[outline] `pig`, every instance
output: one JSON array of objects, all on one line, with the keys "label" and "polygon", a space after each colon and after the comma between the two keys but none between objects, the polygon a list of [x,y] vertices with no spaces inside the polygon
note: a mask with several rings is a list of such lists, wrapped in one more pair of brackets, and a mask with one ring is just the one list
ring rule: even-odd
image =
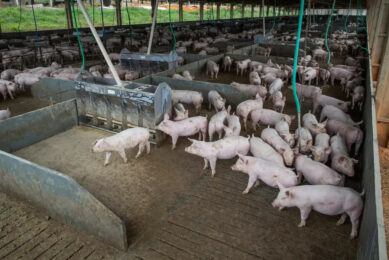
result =
[{"label": "pig", "polygon": [[193,47],[194,51],[196,51],[204,48],[208,46],[208,43],[204,43],[196,41],[193,43]]},{"label": "pig", "polygon": [[364,98],[365,88],[361,86],[358,86],[353,89],[353,92],[351,96],[352,98],[352,105],[351,107],[353,110],[356,104],[358,106],[360,111],[362,111],[363,101],[364,103]]},{"label": "pig", "polygon": [[156,129],[161,131],[171,136],[172,140],[172,150],[175,149],[178,137],[183,136],[191,136],[195,134],[199,133],[199,139],[203,138],[204,142],[205,140],[208,126],[207,117],[198,116],[194,117],[187,118],[179,121],[175,121],[169,120],[169,115],[165,114],[162,122],[156,126]]},{"label": "pig", "polygon": [[251,61],[250,63],[249,61],[248,67],[250,71],[257,71],[258,73],[261,72],[262,68],[264,64],[260,62],[256,61]]},{"label": "pig", "polygon": [[310,184],[317,185],[321,185],[319,184],[325,185],[344,186],[344,182],[345,180],[344,176],[339,174],[335,171],[324,164],[318,162],[311,159],[305,155],[300,154],[296,156],[295,162],[295,166],[298,177],[299,176],[303,175],[306,181]]},{"label": "pig", "polygon": [[349,153],[351,151],[352,145],[355,145],[354,154],[354,156],[357,156],[361,145],[363,141],[363,131],[360,129],[349,124],[336,120],[330,119],[327,123],[326,128],[329,134],[333,135],[337,133],[345,139]]},{"label": "pig", "polygon": [[271,95],[271,99],[273,104],[273,109],[278,112],[281,113],[282,113],[285,106],[286,98],[285,96],[284,98],[281,91],[276,91]]},{"label": "pig", "polygon": [[257,109],[262,109],[263,107],[263,101],[259,94],[257,94],[256,97],[256,99],[252,100],[247,100],[242,102],[237,106],[236,111],[237,115],[243,118],[244,126],[245,129],[247,129],[247,119],[252,110]]},{"label": "pig", "polygon": [[225,107],[226,99],[221,97],[219,93],[217,92],[218,91],[212,90],[208,92],[208,98],[209,110],[211,110],[212,105],[215,109],[217,113],[218,112],[221,110],[225,110]]},{"label": "pig", "polygon": [[242,76],[244,72],[247,71],[248,67],[248,64],[252,61],[249,59],[244,59],[246,60],[238,61],[236,63],[236,74],[239,75],[239,71],[240,72]]},{"label": "pig", "polygon": [[9,108],[8,107],[4,110],[0,110],[0,122],[1,122],[11,117],[11,112]]},{"label": "pig", "polygon": [[255,109],[250,112],[252,123],[253,129],[256,130],[256,125],[259,123],[263,125],[272,126],[273,126],[282,119],[283,119],[290,125],[292,120],[294,120],[295,116],[291,116],[286,114],[279,113],[273,110],[269,109],[264,109],[260,108],[262,109]]},{"label": "pig", "polygon": [[227,71],[227,68],[229,72],[230,70],[231,72],[232,60],[230,56],[225,56],[223,59],[223,70],[226,71]]},{"label": "pig", "polygon": [[12,98],[10,99],[14,99],[14,96],[16,91],[16,87],[15,83],[12,82],[7,80],[0,79],[0,93],[3,95],[3,99],[6,100],[7,94]]},{"label": "pig", "polygon": [[355,59],[351,57],[347,57],[345,60],[345,65],[356,67],[360,67],[361,66],[359,60]]},{"label": "pig", "polygon": [[298,127],[295,131],[295,132],[294,136],[297,141],[298,147],[299,147],[299,151],[303,153],[306,153],[311,150],[310,149],[313,143],[313,139],[311,134],[309,130],[307,128],[303,127],[301,127],[300,130],[300,138],[299,135],[299,131]]},{"label": "pig", "polygon": [[329,70],[320,68],[319,71],[319,76],[322,81],[325,85],[327,85],[329,78],[330,80],[330,75],[331,75]]},{"label": "pig", "polygon": [[313,137],[320,133],[326,133],[326,125],[327,121],[322,122],[324,123],[319,123],[314,115],[309,110],[309,112],[303,115],[303,126],[308,129],[311,133]]},{"label": "pig", "polygon": [[183,54],[187,53],[187,48],[185,47],[180,47],[176,48],[176,53],[179,54]]},{"label": "pig", "polygon": [[180,103],[178,103],[174,105],[175,117],[172,119],[175,121],[179,121],[188,118],[189,114],[189,111]]},{"label": "pig", "polygon": [[182,72],[183,77],[189,80],[193,80],[194,79],[194,75],[193,77],[188,70],[186,70]]},{"label": "pig", "polygon": [[16,69],[8,69],[4,70],[1,74],[1,77],[0,78],[3,80],[7,80],[9,81],[14,79],[15,75],[19,74],[20,72],[21,74],[21,71]]},{"label": "pig", "polygon": [[132,81],[138,79],[140,76],[138,72],[136,71],[129,71],[125,73],[125,78],[124,76],[125,81]]},{"label": "pig", "polygon": [[313,57],[311,58],[315,59],[317,58],[326,59],[328,56],[328,52],[320,48],[316,48],[318,49],[314,49],[312,52]]},{"label": "pig", "polygon": [[363,84],[364,79],[361,77],[355,77],[357,78],[353,78],[353,79],[346,82],[345,88],[347,99],[350,95],[350,91],[351,93],[353,89],[358,86],[362,86],[360,85]]},{"label": "pig", "polygon": [[134,128],[130,128],[123,131],[112,136],[105,138],[95,140],[92,144],[92,153],[101,152],[106,152],[106,157],[104,162],[104,166],[108,166],[112,152],[118,152],[123,159],[124,163],[127,163],[126,149],[134,148],[135,146],[139,145],[138,153],[136,154],[135,158],[138,158],[146,147],[148,153],[150,152],[149,131],[145,128],[138,127]]},{"label": "pig", "polygon": [[354,76],[355,75],[351,72],[345,69],[333,67],[332,66],[329,70],[330,74],[331,85],[334,86],[335,79],[341,81],[342,79],[347,81],[352,79]]},{"label": "pig", "polygon": [[225,133],[225,137],[232,136],[239,136],[241,131],[241,127],[239,117],[234,114],[227,116],[227,118],[228,126],[223,126],[224,131]]},{"label": "pig", "polygon": [[294,157],[294,153],[292,149],[290,147],[279,135],[275,129],[269,127],[262,130],[261,137],[262,139],[276,149],[278,153],[280,153],[283,157],[284,161],[287,166],[291,166],[293,163]]},{"label": "pig", "polygon": [[285,142],[291,147],[293,147],[295,143],[295,140],[294,135],[291,134],[289,130],[289,125],[285,118],[282,118],[275,124],[275,128],[278,133]]},{"label": "pig", "polygon": [[267,90],[266,87],[257,85],[241,84],[236,82],[232,82],[230,85],[248,96],[254,97],[258,94],[263,98],[265,98],[267,94]]},{"label": "pig", "polygon": [[332,153],[331,156],[331,168],[347,176],[352,177],[355,175],[354,166],[354,164],[358,163],[358,160],[351,158],[350,157],[347,150],[346,144],[343,138],[337,132],[337,134],[331,137],[330,141]]},{"label": "pig", "polygon": [[314,79],[316,79],[316,85],[318,85],[319,76],[319,72],[318,69],[313,68],[309,67],[304,71],[303,78],[303,82],[308,81],[308,85],[311,85],[311,81]]},{"label": "pig", "polygon": [[217,79],[218,74],[219,70],[219,65],[217,65],[214,61],[210,60],[208,60],[206,66],[206,75],[210,74],[212,79],[215,77]]},{"label": "pig", "polygon": [[103,77],[101,73],[98,71],[94,71],[90,73],[95,77],[101,77],[99,78]]},{"label": "pig", "polygon": [[263,76],[261,76],[261,79],[265,84],[266,85],[268,86],[269,85],[275,80],[277,79],[276,75],[272,73],[268,73]]},{"label": "pig", "polygon": [[261,78],[259,76],[258,72],[254,71],[253,71],[251,72],[250,72],[249,76],[249,80],[251,85],[260,85],[261,83]]},{"label": "pig", "polygon": [[255,137],[253,133],[250,139],[250,150],[251,154],[255,157],[260,158],[271,161],[281,166],[285,166],[283,157],[271,146],[258,137]]},{"label": "pig", "polygon": [[330,138],[330,136],[326,133],[321,133],[316,135],[315,140],[315,145],[310,148],[311,151],[313,155],[314,160],[325,164],[328,160],[328,157],[331,153],[331,148],[329,144]]},{"label": "pig", "polygon": [[229,136],[214,142],[210,142],[198,141],[193,139],[189,139],[192,143],[190,146],[185,148],[185,152],[192,154],[197,155],[204,158],[204,171],[208,166],[208,161],[210,165],[212,173],[212,177],[214,177],[216,173],[216,163],[217,159],[231,159],[235,157],[238,153],[245,155],[249,152],[250,146],[248,138],[240,136]]},{"label": "pig", "polygon": [[[115,63],[115,62],[119,62],[120,60],[120,54],[118,53],[109,53],[109,55],[108,55],[111,60],[111,61]],[[147,52],[147,48],[146,51],[141,51],[141,50],[138,52],[144,53],[142,52]]]},{"label": "pig", "polygon": [[351,102],[347,101],[343,101],[329,96],[317,93],[313,96],[313,113],[315,114],[317,111],[319,107],[323,107],[326,105],[331,105],[335,106],[340,109],[344,112],[348,112],[349,107],[351,104]]},{"label": "pig", "polygon": [[298,179],[295,173],[290,169],[280,165],[272,161],[267,160],[259,157],[246,156],[238,154],[239,158],[235,164],[230,168],[234,171],[240,171],[245,173],[249,175],[248,183],[246,188],[241,194],[247,194],[257,181],[261,181],[270,186],[274,188],[278,188],[278,183],[280,183],[286,187],[290,187],[298,185]]},{"label": "pig", "polygon": [[331,119],[333,119],[347,123],[354,126],[360,125],[363,121],[358,122],[354,122],[351,117],[351,116],[347,114],[338,108],[334,106],[330,105],[325,105],[322,110],[320,117],[320,121],[322,121],[326,118]]},{"label": "pig", "polygon": [[95,71],[97,71],[102,74],[104,74],[107,70],[105,66],[101,65],[94,65],[96,66],[92,66],[89,68],[89,72],[91,72],[91,73]]},{"label": "pig", "polygon": [[201,50],[198,54],[202,56],[206,56],[207,54],[207,52],[205,50]]},{"label": "pig", "polygon": [[356,237],[358,232],[359,221],[363,208],[363,202],[361,198],[363,194],[359,194],[351,188],[328,185],[304,185],[286,188],[280,183],[279,188],[281,189],[276,198],[272,203],[273,207],[281,209],[285,207],[297,207],[300,209],[301,221],[298,226],[302,227],[306,225],[306,221],[312,209],[320,213],[327,215],[341,215],[341,217],[336,224],[341,226],[349,215],[352,225],[352,229],[350,237],[352,239]]},{"label": "pig", "polygon": [[186,78],[181,75],[177,73],[173,74],[172,78],[175,79],[188,80]]},{"label": "pig", "polygon": [[271,95],[277,91],[281,91],[282,88],[284,83],[283,82],[281,79],[277,78],[270,84],[269,91],[270,95]]},{"label": "pig", "polygon": [[213,134],[216,132],[218,133],[219,139],[222,137],[222,133],[225,125],[224,124],[224,123],[229,115],[230,113],[231,107],[229,106],[227,110],[223,110],[219,112],[218,112],[212,116],[209,122],[208,129],[209,139],[211,142],[213,138]]},{"label": "pig", "polygon": [[180,56],[178,56],[177,60],[178,66],[183,66],[185,61],[184,57]]},{"label": "pig", "polygon": [[204,50],[209,54],[214,55],[219,53],[219,49],[216,47],[205,47]]},{"label": "pig", "polygon": [[173,105],[177,103],[192,104],[193,104],[195,108],[197,113],[199,113],[200,112],[203,100],[203,97],[201,93],[196,91],[182,90],[172,90],[171,93],[171,97]]},{"label": "pig", "polygon": [[17,74],[14,78],[14,80],[20,90],[24,91],[26,86],[29,87],[31,86],[40,80],[40,76],[39,78],[37,75],[29,73],[19,73],[21,74]]}]

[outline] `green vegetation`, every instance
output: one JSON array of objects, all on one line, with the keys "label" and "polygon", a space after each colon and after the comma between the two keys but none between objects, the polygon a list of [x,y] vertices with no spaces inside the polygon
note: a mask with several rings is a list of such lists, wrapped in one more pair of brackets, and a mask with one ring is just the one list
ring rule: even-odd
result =
[{"label": "green vegetation", "polygon": [[[23,7],[21,10],[21,17],[20,28],[19,30],[20,11],[19,7],[0,7],[0,22],[2,31],[7,32],[30,31],[35,30],[33,17],[31,8]],[[60,8],[35,8],[38,30],[59,29],[63,29],[67,28],[66,21],[66,16],[64,7]],[[140,7],[129,7],[129,10],[132,24],[142,24],[151,23],[151,9],[148,9]],[[104,25],[109,26],[116,25],[115,9],[104,9]],[[200,19],[198,11],[184,11],[184,21],[195,21]],[[87,27],[87,24],[80,10],[76,5],[76,14],[79,27]],[[204,20],[209,20],[216,19],[216,7],[214,6],[212,15],[212,9],[204,10]],[[158,10],[158,22],[168,22],[168,10]],[[96,26],[101,26],[102,22],[100,10],[100,7],[95,7],[95,17],[94,21]],[[220,19],[228,19],[230,16],[230,10],[226,8],[221,8],[220,13]],[[127,14],[124,6],[122,9],[122,19],[123,25],[127,25],[128,21]],[[172,22],[178,21],[178,10],[171,10],[172,18]],[[234,18],[241,18],[241,8],[234,8]],[[93,7],[86,7],[91,20],[93,19]],[[251,17],[251,8],[246,8],[245,13],[245,17]],[[254,14],[255,18],[259,16],[259,8],[256,8]],[[270,9],[270,15],[272,15],[272,9]]]}]

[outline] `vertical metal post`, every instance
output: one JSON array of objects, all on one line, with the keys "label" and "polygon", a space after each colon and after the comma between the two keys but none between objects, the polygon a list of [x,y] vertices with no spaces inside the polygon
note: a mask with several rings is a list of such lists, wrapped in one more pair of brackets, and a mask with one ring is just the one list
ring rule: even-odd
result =
[{"label": "vertical metal post", "polygon": [[262,11],[262,21],[263,37],[265,40],[265,33],[266,35],[265,28],[265,23],[264,8],[264,0],[262,0],[262,9],[261,7]]},{"label": "vertical metal post", "polygon": [[230,19],[233,19],[234,8],[234,4],[231,3],[230,6]]},{"label": "vertical metal post", "polygon": [[179,22],[183,22],[183,1],[181,0],[179,0]]},{"label": "vertical metal post", "polygon": [[153,0],[155,1],[154,8],[152,24],[149,40],[147,54],[149,55],[151,52],[151,50],[153,38],[155,27],[156,22],[157,18],[158,8],[158,0]]},{"label": "vertical metal post", "polygon": [[121,0],[115,0],[116,6],[116,13],[117,25],[120,26],[122,25],[121,7]]},{"label": "vertical metal post", "polygon": [[216,6],[216,19],[219,20],[220,20],[220,11],[221,3],[217,3]]},{"label": "vertical metal post", "polygon": [[98,45],[109,68],[118,86],[122,86],[123,85],[111,60],[108,55],[102,42],[87,13],[83,4],[82,0],[77,0],[77,2],[85,18]]},{"label": "vertical metal post", "polygon": [[245,10],[245,3],[242,3],[241,16],[241,18],[244,18]]},{"label": "vertical metal post", "polygon": [[203,21],[204,19],[204,1],[202,0],[200,2],[200,21]]},{"label": "vertical metal post", "polygon": [[255,17],[254,16],[254,12],[255,6],[253,3],[251,6],[251,18]]}]

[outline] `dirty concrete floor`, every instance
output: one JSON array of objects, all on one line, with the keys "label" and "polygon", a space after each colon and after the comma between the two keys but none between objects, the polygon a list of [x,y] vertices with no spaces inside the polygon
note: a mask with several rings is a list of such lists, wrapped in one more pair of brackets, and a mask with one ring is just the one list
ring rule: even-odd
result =
[{"label": "dirty concrete floor", "polygon": [[37,99],[39,98],[33,97],[27,93],[19,95],[14,99],[12,99],[6,98],[8,99],[4,101],[0,101],[0,110],[4,109],[9,108],[11,112],[11,117],[15,116],[36,110],[50,105],[51,104],[49,100]]}]

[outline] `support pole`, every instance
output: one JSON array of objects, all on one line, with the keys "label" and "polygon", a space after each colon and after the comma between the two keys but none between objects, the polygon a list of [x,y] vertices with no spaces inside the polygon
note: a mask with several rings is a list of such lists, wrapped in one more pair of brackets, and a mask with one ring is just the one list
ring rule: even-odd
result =
[{"label": "support pole", "polygon": [[77,2],[85,18],[97,43],[109,68],[118,86],[122,86],[123,85],[111,60],[108,55],[102,42],[87,13],[83,4],[82,0],[77,0]]},{"label": "support pole", "polygon": [[200,21],[203,21],[204,19],[203,20],[204,16],[204,1],[202,0],[200,2]]},{"label": "support pole", "polygon": [[255,6],[253,3],[251,6],[251,18],[255,17],[254,16]]},{"label": "support pole", "polygon": [[179,22],[183,22],[183,1],[181,0],[179,2]]},{"label": "support pole", "polygon": [[65,8],[66,14],[67,26],[68,30],[73,30],[73,21],[72,17],[71,10],[70,0],[65,0]]},{"label": "support pole", "polygon": [[234,8],[234,4],[231,3],[230,6],[230,19],[233,19]]},{"label": "support pole", "polygon": [[276,8],[277,7],[273,6],[273,11],[272,16],[275,17],[276,15],[276,10],[275,12]]},{"label": "support pole", "polygon": [[[158,0],[155,0],[151,2],[154,2],[153,15],[152,26],[151,28],[149,41],[148,46],[147,54],[148,56],[151,52],[151,50],[153,38],[155,27],[156,22],[157,18],[158,8]],[[81,0],[77,0],[79,1]]]},{"label": "support pole", "polygon": [[266,35],[265,28],[265,23],[264,8],[264,0],[262,0],[262,9],[261,7],[262,11],[262,25],[263,29],[262,27],[263,33],[263,37],[265,40],[265,33]]},{"label": "support pole", "polygon": [[242,3],[241,16],[241,18],[244,18],[245,12],[245,5],[246,4]]},{"label": "support pole", "polygon": [[120,26],[122,25],[121,7],[121,0],[115,0],[116,6],[116,13],[117,25]]},{"label": "support pole", "polygon": [[266,16],[269,17],[270,6],[267,6],[267,11]]},{"label": "support pole", "polygon": [[220,11],[221,3],[217,3],[216,6],[216,19],[219,20],[220,20]]}]

